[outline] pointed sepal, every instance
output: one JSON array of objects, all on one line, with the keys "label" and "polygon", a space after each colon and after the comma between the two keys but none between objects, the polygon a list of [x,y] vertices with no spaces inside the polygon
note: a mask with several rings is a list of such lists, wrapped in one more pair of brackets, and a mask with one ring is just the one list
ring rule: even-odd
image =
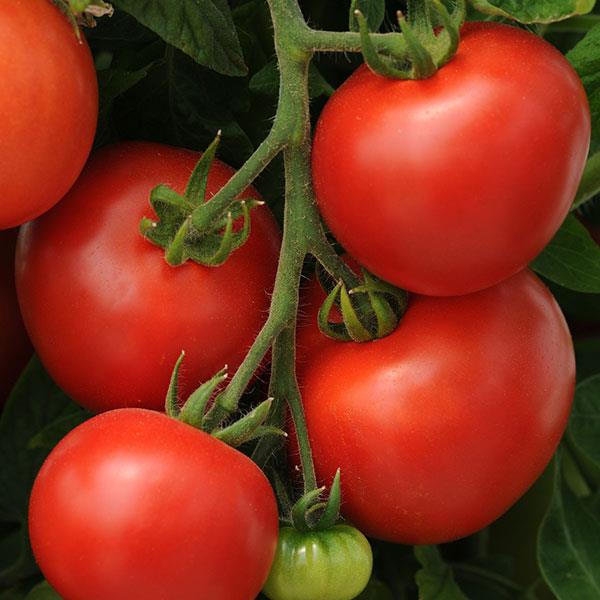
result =
[{"label": "pointed sepal", "polygon": [[261,403],[246,415],[233,423],[223,428],[212,432],[212,435],[218,439],[233,447],[237,447],[251,440],[268,435],[288,436],[285,432],[278,428],[266,425],[274,398],[269,398]]},{"label": "pointed sepal", "polygon": [[[345,341],[365,342],[384,337],[392,333],[396,328],[408,305],[408,296],[406,292],[376,277],[362,268],[363,283],[348,291],[343,281],[339,281],[329,292],[319,310],[317,319],[319,328],[323,334],[336,340]],[[337,311],[342,319],[330,320],[331,311]],[[321,283],[326,292],[328,287],[327,283]]]},{"label": "pointed sepal", "polygon": [[180,412],[178,418],[182,422],[202,430],[202,424],[208,404],[213,397],[215,393],[223,384],[228,378],[226,366],[206,381],[189,396]]},{"label": "pointed sepal", "polygon": [[324,486],[310,491],[304,494],[292,507],[290,516],[292,525],[300,531],[321,530],[330,528],[337,523],[340,517],[341,495],[341,483],[340,469],[338,469],[334,478],[328,497],[324,500],[323,495],[326,489]]}]

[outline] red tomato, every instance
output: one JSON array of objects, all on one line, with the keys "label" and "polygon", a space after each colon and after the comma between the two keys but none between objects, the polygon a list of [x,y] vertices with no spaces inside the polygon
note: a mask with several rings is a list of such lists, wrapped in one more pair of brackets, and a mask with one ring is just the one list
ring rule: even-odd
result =
[{"label": "red tomato", "polygon": [[0,407],[4,402],[7,396],[33,352],[20,314],[14,282],[14,258],[17,230],[0,232]]},{"label": "red tomato", "polygon": [[96,416],[70,432],[49,455],[36,479],[30,500],[29,525],[32,548],[44,575],[61,596],[69,600],[253,600],[267,577],[277,544],[278,516],[274,495],[265,476],[249,458],[208,435],[162,414],[141,409],[120,409]]},{"label": "red tomato", "polygon": [[0,2],[0,143],[0,187],[2,194],[0,205],[0,229],[13,227],[38,216],[55,204],[70,188],[83,168],[93,142],[98,112],[98,94],[96,76],[91,53],[84,39],[78,40],[73,27],[50,0],[13,0]]},{"label": "red tomato", "polygon": [[466,296],[446,298],[414,297],[396,332],[385,338],[365,344],[337,342],[316,334],[315,311],[323,295],[315,285],[310,294],[313,322],[299,329],[299,379],[318,478],[324,485],[330,482],[339,466],[342,472],[342,514],[367,535],[400,543],[415,544],[439,543],[463,537],[483,528],[507,510],[533,483],[549,461],[566,426],[574,390],[575,370],[573,347],[564,318],[550,293],[532,273],[524,271],[489,289]]},{"label": "red tomato", "polygon": [[[252,230],[249,240],[219,268],[205,267],[190,262],[174,269],[164,261],[164,250],[148,242],[137,232],[141,217],[154,215],[148,200],[151,188],[165,182],[182,193],[199,155],[189,151],[150,143],[125,143],[98,151],[66,198],[50,212],[23,227],[17,251],[17,287],[24,320],[37,353],[53,378],[74,400],[95,411],[128,406],[162,409],[171,371],[182,349],[187,352],[181,379],[181,395],[189,394],[203,381],[228,364],[231,371],[241,362],[267,315],[277,262],[280,234],[276,223],[266,206],[252,211]],[[208,181],[207,196],[211,196],[231,177],[233,169],[215,160]],[[242,196],[258,198],[256,191],[250,189]]]},{"label": "red tomato", "polygon": [[319,206],[330,229],[347,251],[375,274],[405,289],[429,295],[459,295],[488,287],[521,270],[549,241],[570,209],[587,156],[590,136],[590,114],[583,87],[567,60],[553,47],[532,33],[500,24],[484,23],[466,27],[456,56],[433,77],[419,81],[390,80],[374,74],[364,66],[358,69],[329,100],[317,125],[313,148],[313,179]]}]

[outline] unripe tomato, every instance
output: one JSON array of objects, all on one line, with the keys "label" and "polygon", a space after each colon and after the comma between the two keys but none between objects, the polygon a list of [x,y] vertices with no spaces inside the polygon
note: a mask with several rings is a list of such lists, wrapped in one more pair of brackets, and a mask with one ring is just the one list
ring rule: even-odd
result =
[{"label": "unripe tomato", "polygon": [[0,3],[0,140],[0,229],[13,227],[36,217],[50,208],[64,196],[81,172],[92,145],[98,114],[98,90],[93,60],[84,36],[78,39],[74,28],[51,0],[5,0]]},{"label": "unripe tomato", "polygon": [[370,580],[373,559],[370,544],[363,534],[355,528],[348,525],[338,525],[321,531],[301,532],[292,527],[281,527],[277,548],[271,571],[262,592],[272,600],[351,600],[360,594]]},{"label": "unripe tomato", "polygon": [[552,238],[569,210],[586,160],[590,138],[590,114],[584,90],[569,62],[556,49],[533,33],[493,22],[466,25],[457,53],[452,60],[429,79],[414,81],[386,79],[361,66],[330,98],[317,124],[313,147],[313,179],[319,207],[332,232],[349,253],[376,275],[405,289],[428,295],[455,295],[468,293],[493,285],[524,268]]},{"label": "unripe tomato", "polygon": [[37,561],[49,583],[66,600],[250,600],[256,597],[268,574],[277,543],[278,517],[274,494],[265,476],[249,458],[207,434],[159,413],[141,409],[122,409],[104,413],[87,421],[73,430],[53,449],[36,478],[30,499],[29,526],[32,547]]}]

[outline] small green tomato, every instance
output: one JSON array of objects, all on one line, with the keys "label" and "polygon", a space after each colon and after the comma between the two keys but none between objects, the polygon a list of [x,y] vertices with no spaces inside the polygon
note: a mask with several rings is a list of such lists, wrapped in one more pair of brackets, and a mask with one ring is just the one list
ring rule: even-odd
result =
[{"label": "small green tomato", "polygon": [[373,562],[371,547],[365,536],[358,530],[348,525],[337,525],[328,529],[320,531],[301,532],[291,527],[280,528],[276,555],[268,578],[262,592],[272,600],[351,600],[361,593],[369,581]]}]

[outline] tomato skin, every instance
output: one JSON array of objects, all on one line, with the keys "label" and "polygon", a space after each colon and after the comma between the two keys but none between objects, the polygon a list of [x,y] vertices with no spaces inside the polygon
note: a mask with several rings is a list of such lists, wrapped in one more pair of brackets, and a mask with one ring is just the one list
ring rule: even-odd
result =
[{"label": "tomato skin", "polygon": [[[164,250],[145,240],[137,231],[141,217],[154,215],[148,200],[151,188],[165,182],[182,193],[199,155],[189,151],[155,144],[124,143],[101,150],[92,159],[67,197],[51,211],[22,228],[17,251],[17,288],[24,319],[36,351],[53,379],[76,401],[94,411],[133,406],[162,410],[172,368],[183,349],[186,353],[181,380],[181,397],[192,392],[200,383],[228,364],[231,371],[239,365],[265,319],[276,269],[280,236],[278,226],[266,205],[253,210],[250,239],[219,268],[205,267],[189,262],[174,269],[164,261]],[[210,197],[231,177],[233,170],[217,160],[213,165],[207,184]],[[260,197],[251,188],[243,196]]]},{"label": "tomato skin", "polygon": [[301,532],[292,527],[284,527],[280,529],[277,549],[269,577],[263,589],[263,593],[272,600],[351,600],[361,593],[369,581],[373,559],[370,544],[363,534],[353,527],[343,524],[321,531]]},{"label": "tomato skin", "polygon": [[347,251],[372,272],[402,288],[428,295],[461,295],[491,286],[524,268],[547,244],[566,216],[576,191],[589,149],[590,117],[586,95],[574,70],[558,51],[532,33],[492,22],[465,26],[457,55],[431,78],[419,81],[390,80],[374,74],[366,67],[359,68],[330,98],[319,120],[314,139],[312,164],[314,185],[319,207],[330,229]]},{"label": "tomato skin", "polygon": [[0,407],[4,404],[5,400],[27,362],[31,356],[32,350],[20,313],[15,286],[14,276],[14,258],[17,235],[17,230],[0,231]]},{"label": "tomato skin", "polygon": [[79,41],[71,24],[50,0],[14,0],[0,3],[0,123],[0,187],[3,191],[0,207],[0,229],[13,227],[40,215],[60,200],[72,185],[83,168],[93,142],[98,114],[98,88],[92,56],[84,38]]},{"label": "tomato skin", "polygon": [[308,295],[313,307],[312,321],[299,328],[299,379],[317,474],[320,482],[330,482],[339,466],[342,474],[342,513],[366,535],[399,543],[414,544],[440,543],[466,536],[486,526],[507,510],[534,482],[549,461],[566,426],[574,391],[575,369],[573,346],[565,320],[550,293],[532,273],[524,271],[489,289],[459,298],[414,297],[396,332],[385,338],[365,344],[337,342],[317,335],[315,322],[318,299],[324,296],[315,284]]},{"label": "tomato skin", "polygon": [[30,500],[29,523],[31,541],[36,559],[48,581],[65,600],[195,600],[200,597],[210,600],[254,600],[267,576],[277,544],[278,517],[275,499],[266,477],[250,459],[207,434],[159,413],[142,409],[119,409],[94,417],[69,433],[51,452],[36,479]]}]

